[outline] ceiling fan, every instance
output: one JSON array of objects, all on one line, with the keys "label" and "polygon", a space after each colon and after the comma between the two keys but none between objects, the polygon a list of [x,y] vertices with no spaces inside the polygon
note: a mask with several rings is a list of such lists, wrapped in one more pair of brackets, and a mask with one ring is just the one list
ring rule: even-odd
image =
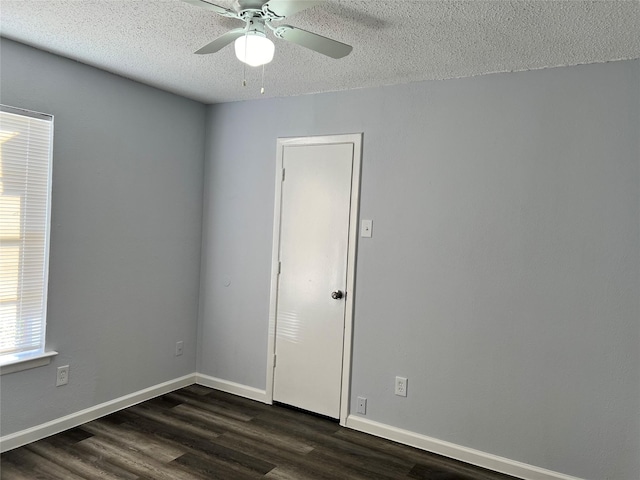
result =
[{"label": "ceiling fan", "polygon": [[280,21],[300,11],[324,2],[319,0],[235,0],[233,10],[216,5],[204,0],[181,0],[187,3],[201,7],[214,12],[222,16],[241,20],[245,22],[245,26],[231,30],[196,51],[195,54],[208,54],[215,53],[235,40],[235,49],[238,59],[251,66],[259,66],[270,62],[273,58],[275,47],[273,43],[266,35],[267,29],[272,31],[275,37],[291,42],[336,59],[342,58],[350,53],[353,47],[335,40],[288,25],[272,25],[272,21]]}]

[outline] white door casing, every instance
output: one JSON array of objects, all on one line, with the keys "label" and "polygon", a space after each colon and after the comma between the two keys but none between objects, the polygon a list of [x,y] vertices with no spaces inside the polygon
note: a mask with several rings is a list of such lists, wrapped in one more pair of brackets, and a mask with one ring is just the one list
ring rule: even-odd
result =
[{"label": "white door casing", "polygon": [[[348,414],[352,327],[361,150],[361,134],[278,139],[276,189],[269,331],[267,383],[267,398],[339,419],[343,425]],[[347,292],[343,298],[331,298],[334,291]]]}]

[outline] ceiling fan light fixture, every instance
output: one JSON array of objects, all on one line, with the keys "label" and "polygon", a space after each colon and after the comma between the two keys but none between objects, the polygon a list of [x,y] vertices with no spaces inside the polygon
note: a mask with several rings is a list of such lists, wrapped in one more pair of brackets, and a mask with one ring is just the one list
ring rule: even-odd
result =
[{"label": "ceiling fan light fixture", "polygon": [[238,59],[247,64],[254,67],[260,66],[271,62],[274,56],[275,49],[275,45],[270,39],[266,38],[265,34],[260,32],[248,32],[247,34],[240,37],[235,40],[235,52]]}]

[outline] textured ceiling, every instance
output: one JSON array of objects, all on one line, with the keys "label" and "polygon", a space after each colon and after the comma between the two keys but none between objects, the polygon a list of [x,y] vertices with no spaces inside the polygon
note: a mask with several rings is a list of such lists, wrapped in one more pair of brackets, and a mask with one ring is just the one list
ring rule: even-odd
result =
[{"label": "textured ceiling", "polygon": [[[276,59],[265,68],[265,98],[438,79],[456,78],[496,72],[514,71],[624,59],[640,58],[640,0],[614,0],[582,1],[562,0],[424,1],[329,0],[323,4],[288,17],[284,22],[353,45],[354,51],[343,59],[335,60],[276,38]],[[242,87],[242,65],[235,57],[232,44],[216,54],[196,56],[193,52],[228,30],[243,25],[237,20],[221,17],[210,11],[176,0],[0,0],[0,35],[166,90],[207,103],[259,98],[262,68],[247,68],[248,87]],[[230,8],[232,0],[212,0],[216,4]]]}]

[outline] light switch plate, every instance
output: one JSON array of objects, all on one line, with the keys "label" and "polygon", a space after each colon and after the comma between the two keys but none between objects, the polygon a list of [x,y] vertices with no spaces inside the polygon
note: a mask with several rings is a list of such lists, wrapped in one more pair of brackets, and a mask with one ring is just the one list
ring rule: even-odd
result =
[{"label": "light switch plate", "polygon": [[361,223],[361,236],[364,237],[371,238],[372,236],[372,220],[362,220]]}]

